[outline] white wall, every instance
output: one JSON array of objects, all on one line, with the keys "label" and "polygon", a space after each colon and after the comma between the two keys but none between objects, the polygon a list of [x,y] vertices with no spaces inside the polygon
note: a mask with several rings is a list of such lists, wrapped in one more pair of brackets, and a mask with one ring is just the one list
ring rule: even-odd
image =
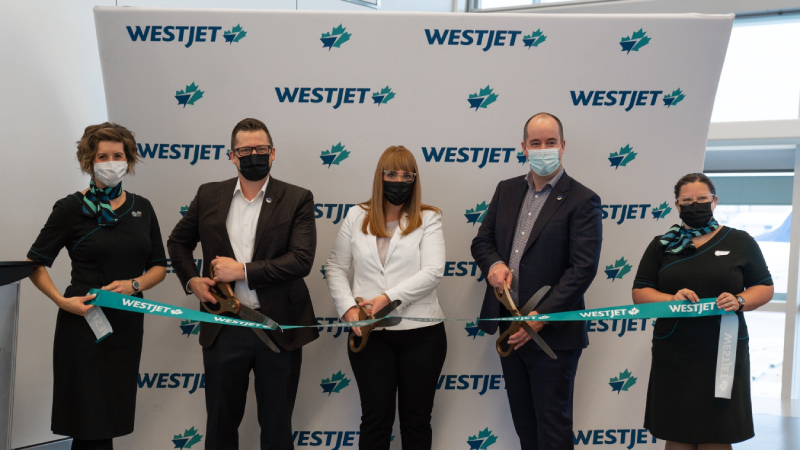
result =
[{"label": "white wall", "polygon": [[[375,10],[338,0],[173,0],[169,1],[49,0],[4,0],[0,4],[0,134],[3,140],[3,160],[0,166],[0,210],[5,212],[0,217],[0,260],[23,260],[56,200],[87,186],[89,178],[81,175],[75,156],[75,144],[87,125],[106,121],[107,115],[92,8],[99,5],[250,9],[300,9],[370,11]],[[49,432],[52,391],[52,342],[57,308],[29,282],[25,280],[22,285],[16,385],[17,394],[15,399],[12,447],[16,448],[61,438]],[[450,12],[453,0],[382,0],[382,11],[411,11]],[[66,252],[62,252],[51,271],[56,286],[62,291],[68,285],[70,264]]]}]

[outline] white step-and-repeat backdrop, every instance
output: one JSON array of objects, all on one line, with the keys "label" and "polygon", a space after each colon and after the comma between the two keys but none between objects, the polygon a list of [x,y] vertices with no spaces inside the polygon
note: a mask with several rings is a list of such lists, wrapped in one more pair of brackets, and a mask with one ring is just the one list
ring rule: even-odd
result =
[{"label": "white step-and-repeat backdrop", "polygon": [[[528,170],[521,152],[522,126],[531,115],[545,110],[563,119],[566,140],[565,171],[601,195],[604,237],[599,274],[585,297],[589,308],[631,303],[630,288],[646,243],[678,220],[671,188],[681,175],[701,170],[711,111],[732,25],[732,16],[670,15],[400,14],[96,8],[95,15],[110,120],[134,130],[143,162],[124,188],[151,199],[159,216],[164,242],[202,183],[230,178],[237,174],[227,155],[232,127],[241,119],[254,116],[268,124],[278,154],[271,174],[278,178],[314,192],[318,239],[315,267],[307,278],[321,332],[320,339],[305,347],[300,389],[294,415],[295,445],[335,449],[357,446],[360,411],[358,394],[346,353],[346,332],[325,325],[338,319],[326,286],[324,264],[342,220],[350,208],[368,198],[377,157],[390,145],[406,145],[418,159],[424,201],[442,208],[448,261],[437,295],[448,318],[476,318],[485,286],[469,248],[497,183]],[[576,384],[574,440],[578,447],[661,448],[642,426],[650,360],[651,320],[587,321],[591,344],[580,361]],[[136,432],[117,443],[121,449],[203,448],[205,431],[204,378],[197,324],[147,316],[144,351],[140,371]],[[485,438],[481,450],[516,449],[519,445],[510,418],[504,382],[493,337],[478,331],[474,322],[447,322],[448,356],[439,383],[433,417],[434,449],[468,449],[471,436]],[[155,300],[196,309],[196,299],[184,295],[171,269],[166,281],[146,295]],[[240,433],[243,449],[257,449],[258,427],[252,394]],[[332,392],[323,392],[322,382],[338,382]],[[398,423],[392,448],[400,449]]]}]

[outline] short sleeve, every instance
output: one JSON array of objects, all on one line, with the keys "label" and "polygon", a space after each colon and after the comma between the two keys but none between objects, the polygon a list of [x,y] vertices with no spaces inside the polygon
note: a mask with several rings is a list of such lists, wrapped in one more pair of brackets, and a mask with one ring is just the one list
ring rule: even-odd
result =
[{"label": "short sleeve", "polygon": [[745,234],[746,244],[746,248],[745,252],[746,258],[745,266],[743,268],[743,278],[745,289],[757,285],[773,286],[773,281],[765,260],[758,244],[749,234]]},{"label": "short sleeve", "polygon": [[53,263],[63,247],[65,247],[72,237],[73,231],[74,213],[79,210],[80,205],[73,196],[69,196],[56,202],[48,219],[28,253],[27,258],[38,264],[51,268]]},{"label": "short sleeve", "polygon": [[650,288],[658,289],[658,274],[661,268],[661,260],[663,256],[662,246],[658,236],[650,242],[640,261],[635,279],[634,278],[633,289]]},{"label": "short sleeve", "polygon": [[151,250],[145,265],[145,271],[155,266],[161,266],[166,267],[167,264],[165,251],[158,221],[154,209],[148,200],[148,203],[152,219],[150,232]]}]

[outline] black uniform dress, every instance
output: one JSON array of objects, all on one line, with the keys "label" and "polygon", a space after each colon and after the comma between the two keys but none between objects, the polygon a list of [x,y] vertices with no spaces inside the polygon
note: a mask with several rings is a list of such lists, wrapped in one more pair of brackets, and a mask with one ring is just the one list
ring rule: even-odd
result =
[{"label": "black uniform dress", "polygon": [[[54,386],[51,430],[55,433],[88,440],[108,439],[133,432],[137,387],[137,379],[143,339],[143,314],[104,308],[104,312],[112,327],[113,333],[99,343],[85,318],[62,310],[58,311],[53,350]],[[92,288],[99,288],[117,280],[127,280],[138,277],[153,266],[166,266],[166,258],[158,223],[150,202],[142,197],[127,192],[125,202],[115,210],[119,221],[113,226],[98,227],[97,219],[81,213],[83,194],[76,192],[56,202],[52,212],[28,254],[28,258],[49,268],[62,248],[66,247],[72,263],[71,282],[64,293],[64,297],[83,296]]]},{"label": "black uniform dress", "polygon": [[[720,324],[720,317],[683,318],[679,319],[658,319],[653,331],[651,368],[644,425],[657,438],[686,444],[717,443],[723,444],[740,442],[754,436],[750,388],[749,338],[744,313],[738,311],[739,327],[734,378],[730,400],[715,398],[715,376]],[[692,290],[701,298],[717,297],[725,292],[735,295],[754,285],[773,285],[772,280],[759,246],[753,238],[746,232],[722,226],[715,236],[695,250],[676,255],[666,253],[659,236],[650,243],[642,259],[633,285],[633,289],[649,287],[664,293],[673,294],[684,288]]]}]

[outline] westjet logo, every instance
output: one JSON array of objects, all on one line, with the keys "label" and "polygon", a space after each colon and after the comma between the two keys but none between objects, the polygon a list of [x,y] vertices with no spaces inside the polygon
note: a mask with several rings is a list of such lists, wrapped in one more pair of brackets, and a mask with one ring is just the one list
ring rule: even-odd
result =
[{"label": "westjet logo", "polygon": [[489,51],[492,47],[513,46],[517,43],[517,39],[522,33],[522,31],[503,30],[474,30],[468,29],[464,30],[458,29],[425,29],[425,35],[429,45],[469,46],[483,46],[483,52]]},{"label": "westjet logo", "polygon": [[275,89],[279,102],[300,103],[320,103],[324,102],[328,104],[333,103],[333,109],[337,109],[343,104],[364,104],[367,95],[371,90],[371,88],[345,88],[299,87],[291,88],[287,87],[281,88],[276,86]]},{"label": "westjet logo", "polygon": [[227,145],[221,144],[217,145],[209,144],[173,144],[163,143],[161,144],[137,143],[139,153],[142,158],[159,159],[178,159],[191,160],[190,165],[194,165],[200,160],[218,160],[224,156],[230,159],[226,152],[223,151]]},{"label": "westjet logo", "polygon": [[[443,147],[422,147],[423,156],[426,162],[463,163],[474,163],[479,164],[477,168],[482,168],[488,163],[509,163],[515,148],[487,147]],[[515,158],[512,162],[518,162]]]},{"label": "westjet logo", "polygon": [[350,208],[356,206],[356,204],[328,204],[316,203],[314,205],[315,219],[319,219],[323,218],[330,219],[335,217],[332,224],[337,224],[346,217]]},{"label": "westjet logo", "polygon": [[488,390],[501,390],[506,389],[503,374],[487,374],[463,375],[449,374],[447,375],[441,375],[437,384],[437,390],[471,390],[478,391],[481,396],[485,394]]},{"label": "westjet logo", "polygon": [[[660,95],[665,92],[661,90],[610,90],[582,91],[570,91],[572,101],[574,106],[613,106],[617,105],[625,108],[626,113],[636,106],[655,106]],[[662,97],[663,105],[669,107],[675,105],[684,99],[685,95],[678,89],[672,93]]]},{"label": "westjet logo", "polygon": [[223,26],[163,26],[159,25],[141,26],[126,26],[127,32],[132,42],[143,42],[147,41],[154,42],[182,42],[187,49],[195,43],[217,42],[218,36],[222,36],[221,42],[226,42],[230,44],[238,42],[248,34],[238,25],[222,32]]},{"label": "westjet logo", "polygon": [[649,435],[647,429],[597,429],[595,430],[581,430],[573,431],[573,441],[575,445],[622,445],[629,449],[634,448],[636,444],[640,444],[657,443],[656,437]]},{"label": "westjet logo", "polygon": [[196,390],[205,388],[205,373],[139,373],[137,382],[139,389],[147,388],[164,389],[189,389],[189,394],[193,394]]}]

